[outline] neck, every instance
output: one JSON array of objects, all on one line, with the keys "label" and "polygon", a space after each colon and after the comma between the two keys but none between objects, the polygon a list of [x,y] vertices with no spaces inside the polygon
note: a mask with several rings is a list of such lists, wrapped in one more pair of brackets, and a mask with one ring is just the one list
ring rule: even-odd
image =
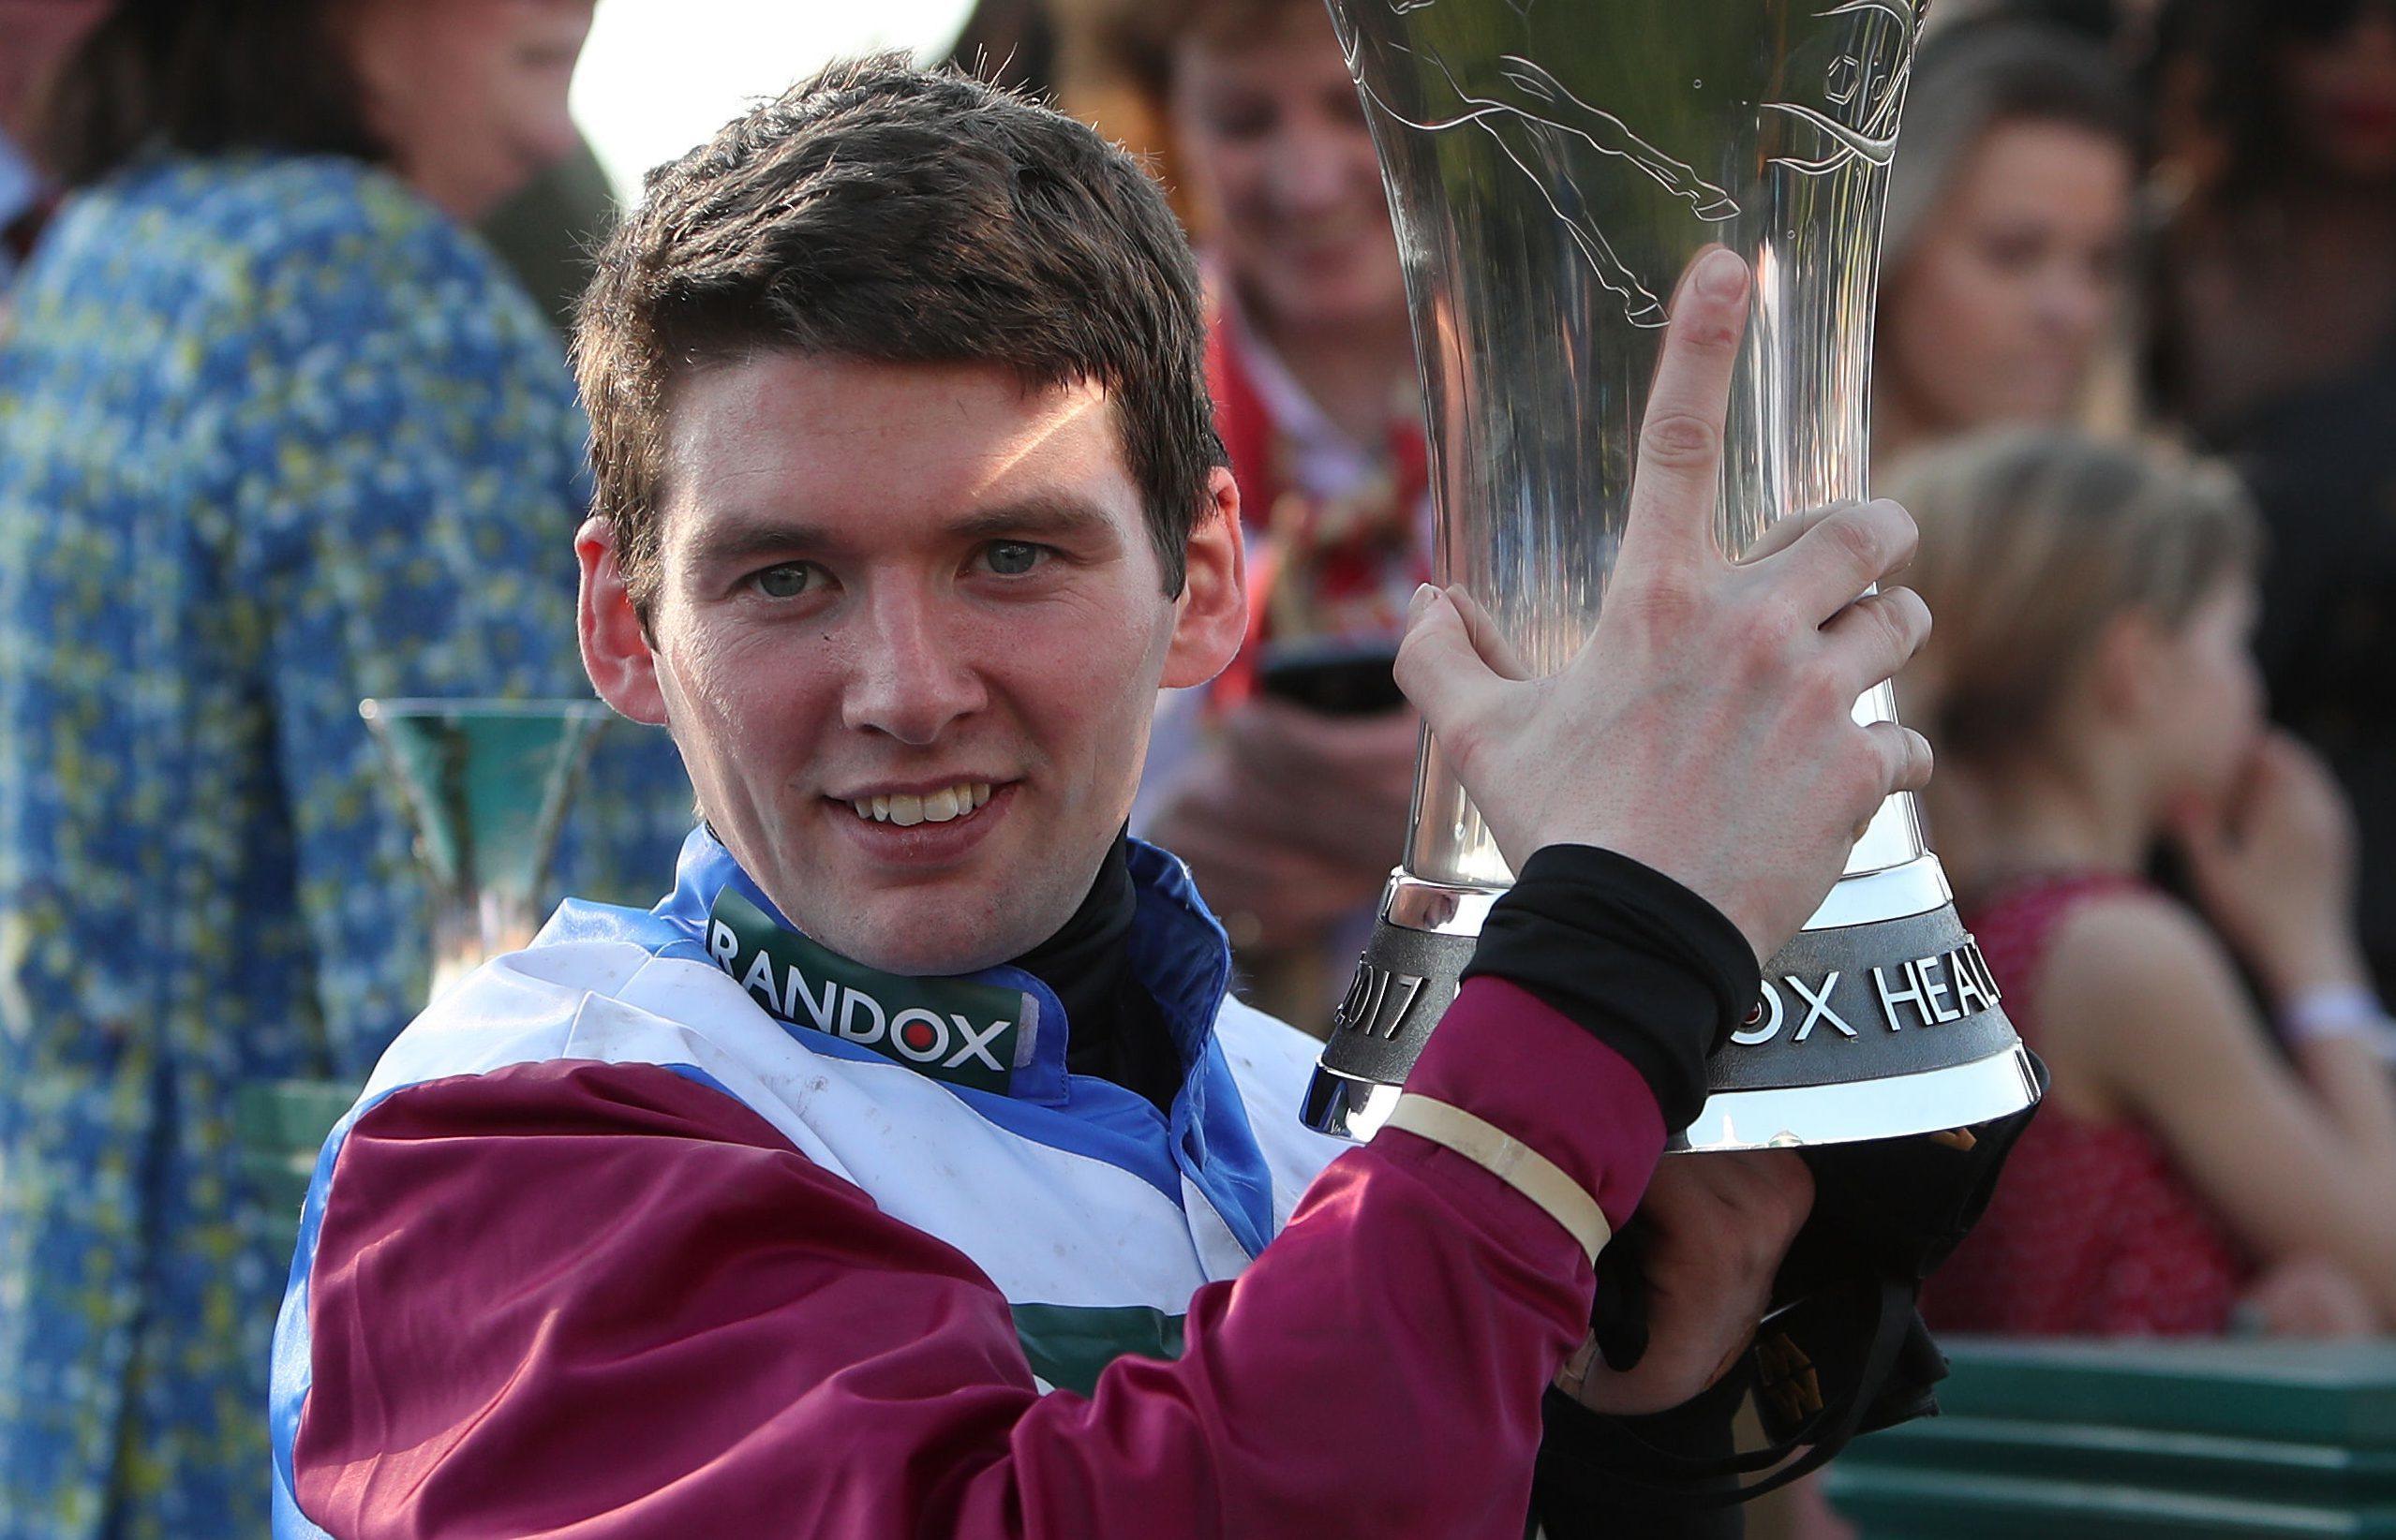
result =
[{"label": "neck", "polygon": [[2148,791],[2132,767],[2119,759],[2093,754],[2077,763],[2050,757],[2026,757],[2000,767],[1973,769],[1952,765],[1942,768],[1974,807],[1966,868],[1957,874],[1966,888],[1985,890],[2017,875],[2063,869],[2134,874],[2144,868],[2155,831]]},{"label": "neck", "polygon": [[1058,931],[1014,960],[1013,964],[1043,981],[1065,1006],[1069,1023],[1088,1019],[1095,1013],[1079,1009],[1079,998],[1109,994],[1127,972],[1127,938],[1137,906],[1137,894],[1129,872],[1126,838],[1120,833],[1079,908]]},{"label": "neck", "polygon": [[1292,324],[1251,304],[1246,307],[1247,320],[1313,402],[1336,427],[1362,445],[1378,444],[1389,428],[1394,393],[1401,382],[1412,378],[1415,363],[1410,329],[1403,312],[1375,324]]}]

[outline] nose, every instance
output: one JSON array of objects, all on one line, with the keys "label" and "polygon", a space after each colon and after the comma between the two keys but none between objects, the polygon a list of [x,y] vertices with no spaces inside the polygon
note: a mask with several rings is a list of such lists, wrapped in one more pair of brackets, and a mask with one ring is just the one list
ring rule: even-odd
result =
[{"label": "nose", "polygon": [[929,747],[956,720],[981,709],[987,703],[985,688],[971,653],[941,622],[937,596],[887,589],[871,594],[843,699],[843,722],[851,730],[880,733],[913,747]]},{"label": "nose", "polygon": [[2038,317],[2047,335],[2075,348],[2090,345],[2103,330],[2111,310],[2114,289],[2106,277],[2082,266],[2059,261],[2051,264],[2038,290]]},{"label": "nose", "polygon": [[1335,210],[1351,195],[1352,155],[1340,135],[1326,126],[1300,122],[1280,135],[1266,164],[1267,183],[1273,205],[1287,215],[1320,215]]}]

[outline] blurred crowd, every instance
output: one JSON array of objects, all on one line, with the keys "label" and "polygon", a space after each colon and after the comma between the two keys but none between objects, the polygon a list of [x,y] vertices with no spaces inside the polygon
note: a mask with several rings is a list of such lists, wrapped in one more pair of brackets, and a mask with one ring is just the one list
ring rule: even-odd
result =
[{"label": "blurred crowd", "polygon": [[[564,108],[590,0],[0,0],[0,1537],[261,1533],[264,1361],[289,1239],[246,1190],[229,1107],[246,1083],[360,1075],[424,996],[423,898],[403,810],[356,718],[361,695],[577,697],[570,536],[586,505],[583,435],[558,334],[606,194]],[[2381,1334],[2396,1320],[2396,714],[2376,689],[2396,612],[2396,4],[2387,0],[1941,0],[1916,62],[1889,194],[1872,381],[1872,479],[1915,512],[1937,636],[1899,695],[1940,755],[1926,822],[2019,1027],[2055,1077],[1987,1221],[1929,1292],[1934,1326],[2032,1334]],[[956,44],[960,65],[1043,93],[1153,155],[1207,264],[1218,422],[1243,495],[1256,608],[1243,659],[1211,689],[1162,703],[1134,830],[1184,855],[1234,939],[1245,990],[1286,1018],[1325,1029],[1406,830],[1420,729],[1389,679],[1408,596],[1431,573],[1429,479],[1404,279],[1368,128],[1320,0],[985,0]],[[690,791],[665,745],[625,732],[577,804],[566,878],[579,891],[631,898],[689,824]]]}]

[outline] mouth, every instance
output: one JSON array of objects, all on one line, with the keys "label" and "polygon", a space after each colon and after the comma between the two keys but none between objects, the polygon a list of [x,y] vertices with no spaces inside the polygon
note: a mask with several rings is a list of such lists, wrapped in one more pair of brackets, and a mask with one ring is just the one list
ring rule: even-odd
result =
[{"label": "mouth", "polygon": [[861,822],[891,824],[902,828],[926,823],[946,823],[967,818],[988,804],[993,794],[991,782],[962,781],[924,793],[900,792],[844,799]]}]

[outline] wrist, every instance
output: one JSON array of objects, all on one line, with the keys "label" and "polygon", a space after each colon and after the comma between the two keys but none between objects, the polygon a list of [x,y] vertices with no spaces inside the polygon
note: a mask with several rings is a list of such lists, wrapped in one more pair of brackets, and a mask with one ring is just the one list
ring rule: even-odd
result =
[{"label": "wrist", "polygon": [[2342,938],[2326,941],[2311,938],[2305,943],[2264,949],[2255,966],[2271,999],[2284,1010],[2301,998],[2333,991],[2353,990],[2373,993],[2372,978],[2359,950],[2347,940]]},{"label": "wrist", "polygon": [[2384,1059],[2396,1059],[2396,1027],[2374,990],[2362,985],[2341,982],[2306,989],[2284,1000],[2275,1016],[2283,1039],[2292,1047],[2336,1040],[2359,1040]]},{"label": "wrist", "polygon": [[1545,846],[1522,864],[1515,883],[1492,908],[1463,979],[1490,974],[1523,987],[1627,1059],[1653,1091],[1669,1131],[1689,1124],[1706,1097],[1705,1061],[1759,997],[1760,972],[1745,938],[1720,911],[1687,886],[1628,856],[1586,845]]}]

